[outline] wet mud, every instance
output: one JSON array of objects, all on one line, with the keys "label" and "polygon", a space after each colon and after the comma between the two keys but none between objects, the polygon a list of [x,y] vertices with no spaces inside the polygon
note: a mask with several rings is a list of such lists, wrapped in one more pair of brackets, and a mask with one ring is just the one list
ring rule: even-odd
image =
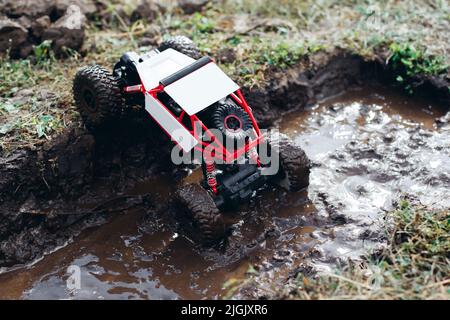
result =
[{"label": "wet mud", "polygon": [[[73,241],[66,243],[70,237],[62,237],[60,249],[29,265],[6,269],[0,276],[0,298],[151,299],[182,299],[221,298],[229,293],[221,287],[231,278],[244,279],[250,265],[257,273],[256,280],[257,286],[243,287],[235,296],[245,298],[270,298],[273,287],[282,287],[300,272],[305,274],[329,270],[347,259],[358,260],[361,255],[385,244],[386,222],[383,213],[392,209],[399,197],[406,195],[432,207],[450,207],[447,195],[450,187],[450,127],[448,123],[448,107],[430,104],[426,99],[409,99],[396,91],[377,86],[359,89],[353,89],[342,95],[314,103],[285,115],[273,124],[304,148],[313,163],[309,189],[299,193],[288,193],[272,186],[261,190],[237,211],[227,213],[227,221],[232,227],[230,238],[216,248],[204,248],[191,241],[177,221],[169,200],[177,184],[199,179],[199,171],[192,168],[177,168],[155,165],[150,151],[139,159],[123,159],[143,152],[132,152],[134,148],[147,148],[145,143],[128,145],[115,162],[110,160],[111,150],[103,154],[103,180],[96,177],[71,210],[64,208],[71,219],[78,216],[81,222],[69,224],[80,234]],[[81,289],[67,287],[68,270],[72,265],[80,268]],[[64,207],[56,202],[46,209],[55,214]],[[22,212],[33,210],[32,200],[27,200],[31,204]],[[123,170],[110,170],[121,165]],[[111,193],[111,178],[115,183]],[[73,210],[79,210],[79,215],[73,215]],[[81,232],[87,225],[92,227]]]},{"label": "wet mud", "polygon": [[[42,145],[37,145],[18,150],[11,154],[0,153],[0,267],[8,268],[38,259],[42,254],[60,246],[91,225],[99,224],[108,220],[108,214],[104,215],[102,211],[112,195],[126,201],[149,201],[149,199],[122,199],[124,193],[140,181],[144,181],[169,172],[173,182],[178,181],[185,171],[172,165],[170,159],[171,142],[144,112],[132,112],[120,121],[100,131],[91,133],[75,126]],[[378,67],[356,56],[338,52],[330,55],[315,57],[314,61],[306,61],[286,71],[273,71],[268,76],[269,82],[265,88],[243,88],[247,98],[261,127],[270,127],[282,114],[313,104],[319,99],[332,96],[363,82],[378,81]],[[94,203],[89,209],[85,207],[87,203]]]}]

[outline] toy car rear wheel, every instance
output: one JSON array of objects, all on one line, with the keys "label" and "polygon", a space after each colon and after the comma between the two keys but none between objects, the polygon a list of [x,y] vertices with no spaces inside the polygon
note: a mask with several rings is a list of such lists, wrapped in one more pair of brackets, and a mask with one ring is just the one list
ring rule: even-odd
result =
[{"label": "toy car rear wheel", "polygon": [[97,65],[93,65],[84,68],[78,71],[74,79],[73,86],[73,94],[76,105],[85,124],[88,129],[94,129],[104,124],[108,121],[120,115],[124,102],[117,79],[106,69]]},{"label": "toy car rear wheel", "polygon": [[294,192],[299,191],[307,187],[309,184],[310,166],[311,167],[310,161],[302,148],[294,144],[286,135],[280,134],[275,134],[270,139],[270,148],[273,156],[273,152],[278,153],[280,168],[278,173],[274,178],[274,182],[285,189]]},{"label": "toy car rear wheel", "polygon": [[170,48],[182,53],[194,59],[198,59],[202,56],[200,50],[195,44],[192,40],[185,36],[174,36],[162,42],[158,49],[159,51],[163,51]]},{"label": "toy car rear wheel", "polygon": [[204,245],[212,245],[225,237],[226,230],[222,214],[221,214],[209,193],[200,185],[195,183],[182,186],[177,191],[175,195],[175,201],[178,208],[191,223],[193,229]]},{"label": "toy car rear wheel", "polygon": [[218,105],[211,117],[212,126],[217,129],[221,131],[225,138],[228,138],[236,140],[241,140],[245,139],[248,135],[248,130],[252,129],[252,124],[249,115],[241,108],[235,104],[230,102],[225,102]]}]

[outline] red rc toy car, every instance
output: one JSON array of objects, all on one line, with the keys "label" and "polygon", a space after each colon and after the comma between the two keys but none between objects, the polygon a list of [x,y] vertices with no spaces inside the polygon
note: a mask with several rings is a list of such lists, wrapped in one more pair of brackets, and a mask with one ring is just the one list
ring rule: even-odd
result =
[{"label": "red rc toy car", "polygon": [[255,191],[269,181],[276,182],[291,191],[297,191],[308,186],[309,180],[310,163],[303,150],[281,135],[267,136],[263,135],[238,85],[234,82],[207,56],[202,57],[199,50],[190,39],[178,35],[162,43],[159,48],[141,56],[133,52],[125,53],[114,67],[113,74],[98,65],[83,68],[75,76],[73,90],[76,105],[87,127],[93,128],[113,117],[125,106],[142,106],[176,144],[181,154],[186,155],[198,154],[203,169],[204,183],[183,185],[176,192],[176,203],[191,219],[193,226],[197,228],[204,241],[211,243],[223,237],[226,229],[223,222],[223,211],[249,199]]}]

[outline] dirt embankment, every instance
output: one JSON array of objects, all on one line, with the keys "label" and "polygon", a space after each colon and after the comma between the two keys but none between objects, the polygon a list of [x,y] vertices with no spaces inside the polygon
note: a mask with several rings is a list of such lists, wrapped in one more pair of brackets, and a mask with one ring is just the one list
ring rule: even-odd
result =
[{"label": "dirt embankment", "polygon": [[[144,180],[164,172],[172,173],[175,181],[182,173],[171,164],[170,157],[171,143],[144,114],[134,114],[108,130],[94,134],[86,132],[83,128],[72,128],[40,148],[20,150],[0,159],[0,268],[29,262],[40,257],[43,253],[59,246],[88,226],[104,222],[109,215],[103,204],[115,194],[123,207],[133,201],[123,196],[125,190],[131,189],[137,181]],[[284,113],[301,108],[340,93],[351,87],[369,83],[391,82],[394,74],[378,61],[366,62],[362,58],[343,52],[333,54],[317,54],[285,71],[271,71],[267,78],[271,80],[262,88],[244,88],[244,92],[262,127],[268,127]],[[415,91],[419,94],[427,94],[450,105],[450,94],[447,83],[424,76]],[[142,196],[136,201],[147,202],[152,200]]]}]

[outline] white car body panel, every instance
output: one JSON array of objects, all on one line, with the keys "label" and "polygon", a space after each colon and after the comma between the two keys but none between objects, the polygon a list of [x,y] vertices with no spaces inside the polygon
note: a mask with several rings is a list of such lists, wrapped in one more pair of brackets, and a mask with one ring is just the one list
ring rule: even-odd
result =
[{"label": "white car body panel", "polygon": [[145,89],[148,90],[152,89],[158,86],[160,81],[166,77],[174,73],[195,62],[195,60],[173,49],[169,48],[158,54],[154,55],[140,63],[135,64],[142,83]]},{"label": "white car body panel", "polygon": [[145,93],[145,109],[160,125],[171,137],[185,152],[189,152],[191,150],[199,143],[189,131],[182,125],[178,121],[159,101],[152,97],[149,93]]},{"label": "white car body panel", "polygon": [[239,86],[232,80],[214,63],[210,62],[204,66],[169,85],[165,89],[166,93],[191,116],[195,114],[239,89]]}]

